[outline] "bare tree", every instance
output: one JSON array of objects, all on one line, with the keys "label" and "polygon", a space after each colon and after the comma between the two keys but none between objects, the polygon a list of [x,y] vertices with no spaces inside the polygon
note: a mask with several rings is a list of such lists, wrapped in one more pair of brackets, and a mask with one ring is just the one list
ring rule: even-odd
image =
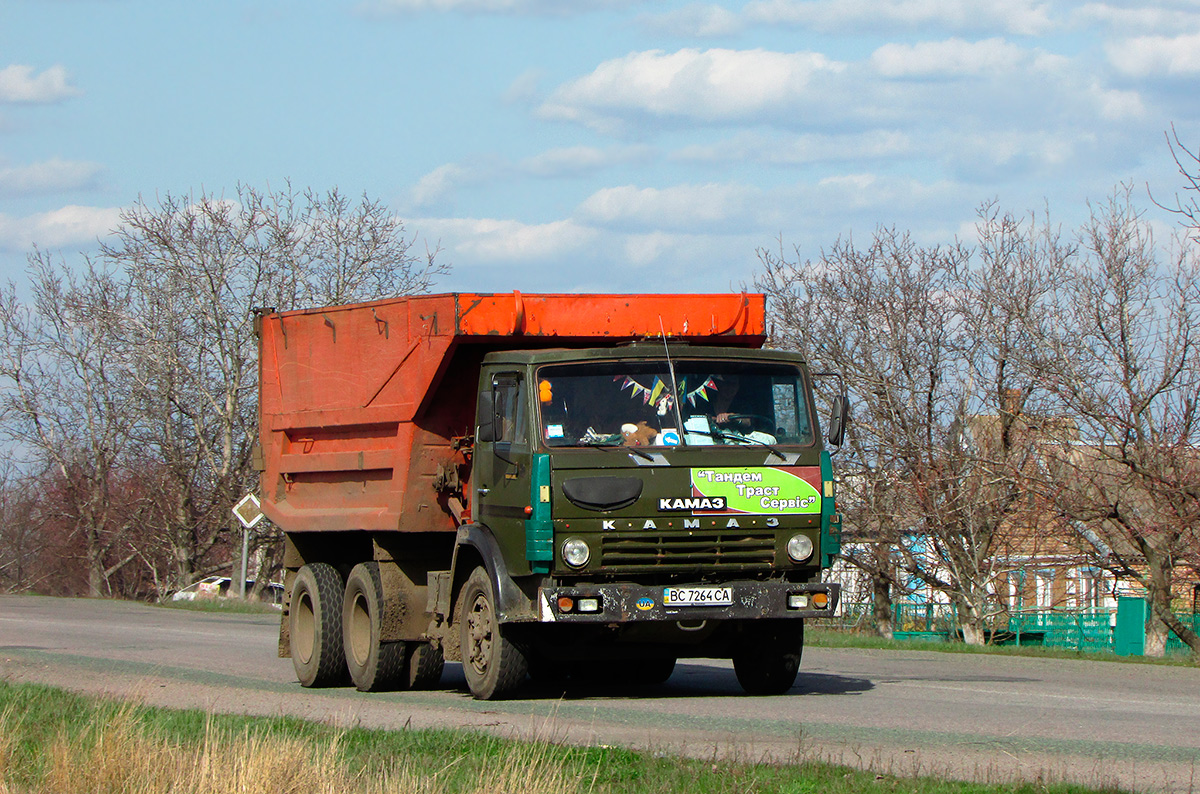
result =
[{"label": "bare tree", "polygon": [[[931,481],[930,464],[941,461],[958,399],[951,387],[954,351],[950,277],[954,260],[967,258],[968,252],[960,247],[922,249],[894,230],[880,229],[867,249],[859,249],[850,241],[839,242],[816,263],[787,260],[760,250],[763,271],[755,285],[768,294],[775,323],[777,343],[803,351],[809,359],[842,372],[855,401],[855,416],[842,465],[841,502],[847,536],[843,554],[872,577],[877,599],[900,583],[901,570],[932,577],[910,538],[927,534],[918,491]],[[886,620],[888,610],[877,601],[877,623]]]},{"label": "bare tree", "polygon": [[36,526],[36,506],[27,482],[21,478],[9,460],[0,465],[0,590],[8,592],[20,592],[31,589],[38,584],[40,572],[38,565],[46,544],[45,539]]},{"label": "bare tree", "polygon": [[[353,302],[424,291],[448,268],[436,261],[437,251],[416,252],[402,222],[369,197],[354,202],[336,191],[299,193],[288,186],[274,192],[239,186],[234,197],[168,195],[152,205],[141,200],[122,213],[120,225],[77,270],[36,250],[30,257],[31,301],[12,284],[0,299],[0,321],[6,336],[0,346],[0,382],[5,383],[3,428],[28,472],[43,473],[41,489],[53,493],[53,527],[65,521],[86,540],[90,594],[101,595],[114,583],[130,592],[165,592],[227,565],[230,553],[241,553],[240,539],[231,536],[231,505],[256,483],[250,454],[257,435],[257,348],[254,328],[256,307],[292,308]],[[258,555],[265,574],[278,562],[270,552]],[[269,529],[256,534],[257,542],[279,544]]]},{"label": "bare tree", "polygon": [[1036,360],[1044,383],[1062,408],[1079,422],[1077,437],[1064,439],[1059,453],[1052,458],[1056,503],[1064,515],[1104,546],[1118,572],[1144,585],[1151,605],[1147,653],[1161,656],[1169,628],[1200,654],[1200,638],[1174,614],[1172,602],[1173,579],[1200,542],[1200,313],[1200,270],[1194,242],[1182,241],[1171,264],[1162,264],[1148,224],[1132,204],[1128,187],[1094,210],[1081,235],[1082,256],[1060,275],[1055,315],[1040,324],[1043,354]]},{"label": "bare tree", "polygon": [[131,420],[124,350],[116,343],[118,326],[128,301],[128,287],[109,272],[88,261],[80,274],[37,249],[29,256],[30,302],[21,301],[12,283],[0,298],[0,375],[8,385],[3,401],[3,430],[9,439],[34,458],[34,468],[48,471],[62,482],[62,504],[73,529],[83,539],[90,596],[108,595],[108,578],[133,558],[129,554],[113,559],[127,529],[139,519],[135,514],[113,511],[113,479],[126,454]]},{"label": "bare tree", "polygon": [[1166,141],[1182,181],[1185,196],[1176,195],[1173,204],[1164,204],[1150,198],[1158,206],[1175,215],[1180,225],[1190,239],[1197,240],[1200,233],[1200,150],[1189,148],[1180,138],[1174,125],[1166,136]]},{"label": "bare tree", "polygon": [[[123,343],[131,352],[130,383],[138,414],[131,431],[138,447],[163,465],[154,522],[170,544],[174,565],[172,584],[178,586],[220,564],[212,555],[231,527],[230,506],[255,483],[249,457],[257,434],[256,415],[257,353],[254,325],[254,307],[293,308],[308,305],[329,305],[425,291],[445,269],[430,251],[418,258],[401,222],[380,204],[365,197],[355,205],[338,192],[297,194],[289,185],[273,193],[240,186],[233,200],[210,195],[184,198],[168,195],[153,206],[140,201],[121,215],[121,225],[102,246],[100,257],[111,269],[122,273],[131,293],[122,328]],[[239,553],[240,542],[229,543]]]},{"label": "bare tree", "polygon": [[[873,579],[877,624],[885,635],[890,629],[884,597],[913,578],[942,593],[956,607],[966,642],[984,643],[987,623],[997,612],[993,589],[1002,547],[1021,505],[1018,477],[1028,455],[1028,443],[1011,430],[1032,379],[1019,368],[1030,340],[1026,320],[1044,298],[1050,255],[1061,255],[1054,236],[985,205],[980,212],[980,247],[976,253],[962,244],[922,248],[894,230],[880,229],[866,250],[842,241],[816,263],[785,260],[783,256],[760,250],[763,270],[755,285],[768,294],[776,327],[776,343],[804,351],[809,358],[842,371],[857,404],[840,488],[848,542],[843,555]],[[994,422],[978,421],[986,413]]]}]

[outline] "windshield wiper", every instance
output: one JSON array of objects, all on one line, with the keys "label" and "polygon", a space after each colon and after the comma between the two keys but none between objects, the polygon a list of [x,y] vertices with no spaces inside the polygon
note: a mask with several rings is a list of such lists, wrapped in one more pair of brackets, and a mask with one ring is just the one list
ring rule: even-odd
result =
[{"label": "windshield wiper", "polygon": [[594,442],[585,444],[586,446],[610,450],[621,449],[637,455],[648,461],[655,461],[655,458],[650,454],[643,451],[637,446],[628,446],[622,443],[604,442]]},{"label": "windshield wiper", "polygon": [[[765,447],[782,460],[787,462],[787,457],[773,445],[759,439],[754,438],[739,433],[728,431],[723,431],[718,429],[714,432],[695,430],[688,430],[687,433],[694,435],[699,435],[721,440],[731,440],[735,442],[743,442]],[[735,445],[743,445],[739,443]]]},{"label": "windshield wiper", "polygon": [[737,440],[748,442],[765,447],[782,460],[786,461],[787,457],[773,445],[761,440],[738,434],[733,434],[726,437],[731,437]]},{"label": "windshield wiper", "polygon": [[607,449],[615,449],[619,448],[624,449],[649,461],[655,461],[654,457],[635,446],[629,446],[624,443],[624,438],[619,436],[620,440],[611,436],[591,435],[580,439],[579,444],[583,446]]}]

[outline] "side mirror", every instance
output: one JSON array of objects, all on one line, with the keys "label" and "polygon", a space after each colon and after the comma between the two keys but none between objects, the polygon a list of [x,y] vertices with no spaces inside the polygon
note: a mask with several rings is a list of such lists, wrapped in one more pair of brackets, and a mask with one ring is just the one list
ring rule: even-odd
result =
[{"label": "side mirror", "polygon": [[481,392],[478,397],[477,416],[478,424],[476,436],[476,443],[492,443],[497,440],[495,415],[494,392],[489,388]]},{"label": "side mirror", "polygon": [[847,395],[843,394],[835,397],[832,403],[828,435],[829,444],[840,447],[843,443],[846,427],[850,418],[849,401]]}]

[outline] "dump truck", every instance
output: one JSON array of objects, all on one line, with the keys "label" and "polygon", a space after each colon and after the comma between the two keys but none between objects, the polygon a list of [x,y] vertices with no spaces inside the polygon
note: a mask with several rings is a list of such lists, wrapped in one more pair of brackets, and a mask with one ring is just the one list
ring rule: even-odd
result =
[{"label": "dump truck", "polygon": [[737,679],[749,694],[781,694],[795,685],[806,619],[833,616],[841,591],[821,576],[839,550],[839,519],[829,449],[840,444],[847,413],[844,395],[834,397],[826,439],[820,433],[813,398],[814,373],[797,353],[765,349],[765,296],[757,295],[439,294],[284,312],[262,309],[255,318],[260,346],[260,440],[256,456],[263,512],[284,532],[284,605],[278,645],[304,687],[352,685],[363,691],[435,687],[446,661],[460,661],[470,693],[483,700],[510,696],[528,679],[655,684],[667,680],[679,658],[731,658]]}]

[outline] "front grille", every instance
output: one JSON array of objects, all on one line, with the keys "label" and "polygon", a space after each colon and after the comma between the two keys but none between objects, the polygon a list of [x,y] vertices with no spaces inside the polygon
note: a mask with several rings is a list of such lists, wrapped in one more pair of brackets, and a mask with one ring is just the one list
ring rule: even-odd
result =
[{"label": "front grille", "polygon": [[669,532],[651,531],[607,532],[601,538],[599,571],[631,573],[659,571],[720,570],[754,571],[771,569],[775,560],[775,533],[770,531],[724,530],[688,530]]}]

